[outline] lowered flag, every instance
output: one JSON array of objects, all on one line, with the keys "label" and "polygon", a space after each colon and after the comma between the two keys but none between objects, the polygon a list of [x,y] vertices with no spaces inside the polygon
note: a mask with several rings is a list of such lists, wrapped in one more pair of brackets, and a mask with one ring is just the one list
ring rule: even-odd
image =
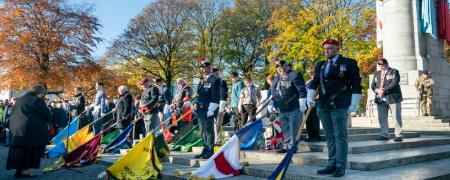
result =
[{"label": "lowered flag", "polygon": [[203,143],[200,130],[198,125],[197,125],[193,128],[184,136],[177,142],[172,145],[171,149],[172,151],[176,151],[189,152],[193,146],[203,146]]},{"label": "lowered flag", "polygon": [[88,135],[89,127],[91,126],[86,126],[68,138],[63,141],[59,143],[54,147],[48,150],[46,153],[49,157],[56,157],[62,154],[66,153],[66,145],[68,142],[68,147],[67,152],[70,152],[75,149],[82,144],[83,144],[89,140],[92,136],[92,133],[89,137]]},{"label": "lowered flag", "polygon": [[121,134],[120,130],[115,130],[115,131],[102,138],[102,140],[101,144],[108,144],[116,138]]},{"label": "lowered flag", "polygon": [[44,169],[43,171],[50,171],[56,168],[59,169],[62,167],[79,167],[88,165],[97,161],[97,156],[100,145],[102,134],[100,133],[94,137],[71,152],[69,152],[66,156],[62,157],[54,164]]},{"label": "lowered flag", "polygon": [[281,126],[279,121],[277,118],[272,124],[274,130],[273,134],[274,136],[267,146],[267,149],[271,150],[272,149],[276,149],[278,144],[282,143],[284,141],[284,137],[281,131]]},{"label": "lowered flag", "polygon": [[244,150],[253,149],[257,149],[264,148],[265,144],[263,133],[262,121],[263,120],[259,119],[246,126],[237,132],[236,134],[239,138],[240,144],[240,148]]},{"label": "lowered flag", "polygon": [[120,149],[128,148],[132,148],[134,134],[133,136],[133,130],[135,123],[131,123],[121,134],[107,145],[106,146],[103,151],[103,153],[116,153],[120,151]]},{"label": "lowered flag", "polygon": [[[266,179],[270,180],[282,180],[284,177],[289,165],[295,150],[295,148],[291,148],[287,153],[283,160],[282,161],[278,166],[276,170]],[[297,147],[300,140],[295,140],[292,147]]]},{"label": "lowered flag", "polygon": [[167,143],[172,144],[178,141],[194,128],[193,121],[190,121],[189,123],[184,126],[183,127],[183,128],[176,133]]},{"label": "lowered flag", "polygon": [[170,153],[169,147],[165,140],[164,135],[162,134],[160,134],[155,137],[155,148],[158,158],[160,159],[164,158],[164,156]]},{"label": "lowered flag", "polygon": [[[239,150],[240,152],[239,143],[239,139],[237,135],[232,136],[219,150],[198,169],[192,172],[193,175],[189,178],[195,179],[200,178],[215,177],[211,179],[217,179],[229,177],[237,175],[242,171],[242,167],[239,161]],[[180,171],[175,171],[174,174],[176,175],[180,175],[180,173],[184,173]],[[190,174],[189,172],[185,174]]]},{"label": "lowered flag", "polygon": [[161,172],[163,168],[157,157],[156,151],[154,147],[155,143],[154,139],[153,134],[149,134],[125,155],[121,157],[118,161],[112,165],[104,172],[99,175],[99,179],[103,177],[105,173],[109,176],[112,176],[117,179],[148,179],[152,178],[154,179],[158,178],[159,172]]},{"label": "lowered flag", "polygon": [[52,142],[57,145],[57,144],[61,142],[68,137],[72,135],[76,132],[78,131],[79,117],[75,118],[70,124],[70,131],[69,128],[68,130],[69,126],[67,126],[52,139]]}]

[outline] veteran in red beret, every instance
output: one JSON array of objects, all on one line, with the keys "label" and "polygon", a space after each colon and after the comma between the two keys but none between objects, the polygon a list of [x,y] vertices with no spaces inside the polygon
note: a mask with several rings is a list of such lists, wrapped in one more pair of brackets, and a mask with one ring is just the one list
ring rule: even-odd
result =
[{"label": "veteran in red beret", "polygon": [[144,78],[139,81],[139,85],[140,85],[143,92],[141,97],[140,106],[139,104],[140,111],[144,116],[143,120],[144,120],[146,135],[148,135],[150,131],[156,128],[156,125],[158,116],[158,112],[157,108],[155,108],[158,102],[159,92],[158,88],[154,86],[151,85],[151,81],[147,78]]},{"label": "veteran in red beret", "polygon": [[314,74],[314,78],[311,82],[307,97],[308,104],[313,101],[313,97],[316,90],[319,85],[319,98],[317,102],[317,114],[322,123],[326,138],[328,149],[328,162],[326,168],[317,171],[318,174],[332,174],[336,177],[344,176],[347,163],[348,135],[347,134],[347,118],[350,112],[355,112],[361,98],[361,79],[356,60],[344,57],[339,54],[340,43],[336,40],[332,39],[327,39],[322,44],[326,60],[317,63]]}]

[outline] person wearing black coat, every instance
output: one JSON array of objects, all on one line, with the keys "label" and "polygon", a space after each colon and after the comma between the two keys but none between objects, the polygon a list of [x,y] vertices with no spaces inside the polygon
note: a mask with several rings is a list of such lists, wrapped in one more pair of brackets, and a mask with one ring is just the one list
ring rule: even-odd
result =
[{"label": "person wearing black coat", "polygon": [[159,118],[157,117],[158,109],[154,107],[157,105],[159,96],[159,91],[157,87],[151,85],[151,82],[147,79],[149,78],[144,78],[139,81],[139,83],[143,91],[139,108],[141,112],[142,112],[144,116],[143,118],[145,125],[146,134],[147,134],[152,130],[156,128],[156,120]]},{"label": "person wearing black coat", "polygon": [[12,136],[12,140],[8,155],[6,166],[6,170],[15,169],[17,170],[14,176],[16,178],[33,177],[37,176],[30,173],[28,169],[32,168],[39,169],[41,158],[44,154],[46,145],[48,145],[50,140],[49,135],[49,123],[51,119],[51,111],[48,109],[42,96],[47,92],[43,85],[36,85],[32,87],[28,93],[18,99],[11,114],[10,129]]},{"label": "person wearing black coat", "polygon": [[[74,89],[75,93],[75,97],[74,104],[70,107],[72,108],[71,112],[72,120],[75,120],[79,115],[85,111],[85,100],[83,95],[82,94],[82,88],[80,87],[78,87]],[[88,120],[87,116],[81,116],[79,122],[79,128],[81,129],[84,125],[88,124]]]},{"label": "person wearing black coat", "polygon": [[[130,115],[129,114],[131,113],[133,108],[132,97],[130,93],[128,92],[128,88],[125,86],[120,86],[118,89],[119,95],[120,93],[119,100],[115,109],[116,109],[116,122],[118,122],[115,126],[116,129],[121,129],[123,130],[128,127],[133,119],[133,115]],[[119,121],[123,118],[128,115],[128,116],[125,120]]]},{"label": "person wearing black coat", "polygon": [[57,134],[60,132],[66,127],[68,123],[68,119],[67,119],[65,110],[62,107],[62,103],[60,102],[58,102],[55,108],[52,109],[52,123],[55,127],[55,131],[58,131],[53,134]]}]

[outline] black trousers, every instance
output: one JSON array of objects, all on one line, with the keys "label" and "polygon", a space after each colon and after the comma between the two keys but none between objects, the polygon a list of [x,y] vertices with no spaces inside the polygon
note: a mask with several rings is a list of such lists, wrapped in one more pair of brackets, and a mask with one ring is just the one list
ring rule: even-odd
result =
[{"label": "black trousers", "polygon": [[208,117],[202,118],[198,117],[198,122],[200,130],[204,145],[204,149],[202,149],[208,153],[213,153],[214,149],[214,142],[215,138],[214,129],[214,117],[216,116],[210,116],[212,117]]},{"label": "black trousers", "polygon": [[320,139],[320,120],[318,116],[317,115],[317,109],[315,105],[312,108],[310,113],[306,121],[306,129],[308,133],[308,138],[313,139]]},{"label": "black trousers", "polygon": [[[234,130],[235,132],[239,130],[241,128],[240,125],[243,120],[244,122],[244,116],[238,117],[241,115],[238,111],[238,108],[237,107],[233,107],[232,110],[233,120],[236,119],[234,122],[235,126]],[[235,118],[240,117],[237,119]]]}]

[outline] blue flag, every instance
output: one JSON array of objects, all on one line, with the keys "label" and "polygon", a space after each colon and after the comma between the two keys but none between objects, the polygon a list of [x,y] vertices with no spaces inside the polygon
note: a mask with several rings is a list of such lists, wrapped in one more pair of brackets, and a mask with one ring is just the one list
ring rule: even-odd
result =
[{"label": "blue flag", "polygon": [[[68,137],[69,137],[74,134],[74,133],[78,131],[79,117],[75,118],[70,124],[70,130],[68,130],[69,126],[67,126],[52,139],[52,142],[57,145],[58,144],[62,142],[62,141]],[[67,132],[68,131],[70,132]]]},{"label": "blue flag", "polygon": [[[284,177],[289,165],[293,155],[295,151],[295,148],[291,148],[287,153],[285,157],[282,161],[278,166],[274,172],[266,179],[270,180],[282,180]],[[297,147],[300,140],[295,140],[292,147]]]},{"label": "blue flag", "polygon": [[239,137],[240,147],[242,150],[257,149],[263,148],[265,147],[265,143],[263,133],[262,119],[258,119],[237,132],[236,135]]},{"label": "blue flag", "polygon": [[120,151],[120,149],[128,148],[132,148],[133,138],[133,128],[135,124],[133,123],[131,123],[121,134],[112,141],[105,147],[103,152],[106,153],[116,153]]}]

